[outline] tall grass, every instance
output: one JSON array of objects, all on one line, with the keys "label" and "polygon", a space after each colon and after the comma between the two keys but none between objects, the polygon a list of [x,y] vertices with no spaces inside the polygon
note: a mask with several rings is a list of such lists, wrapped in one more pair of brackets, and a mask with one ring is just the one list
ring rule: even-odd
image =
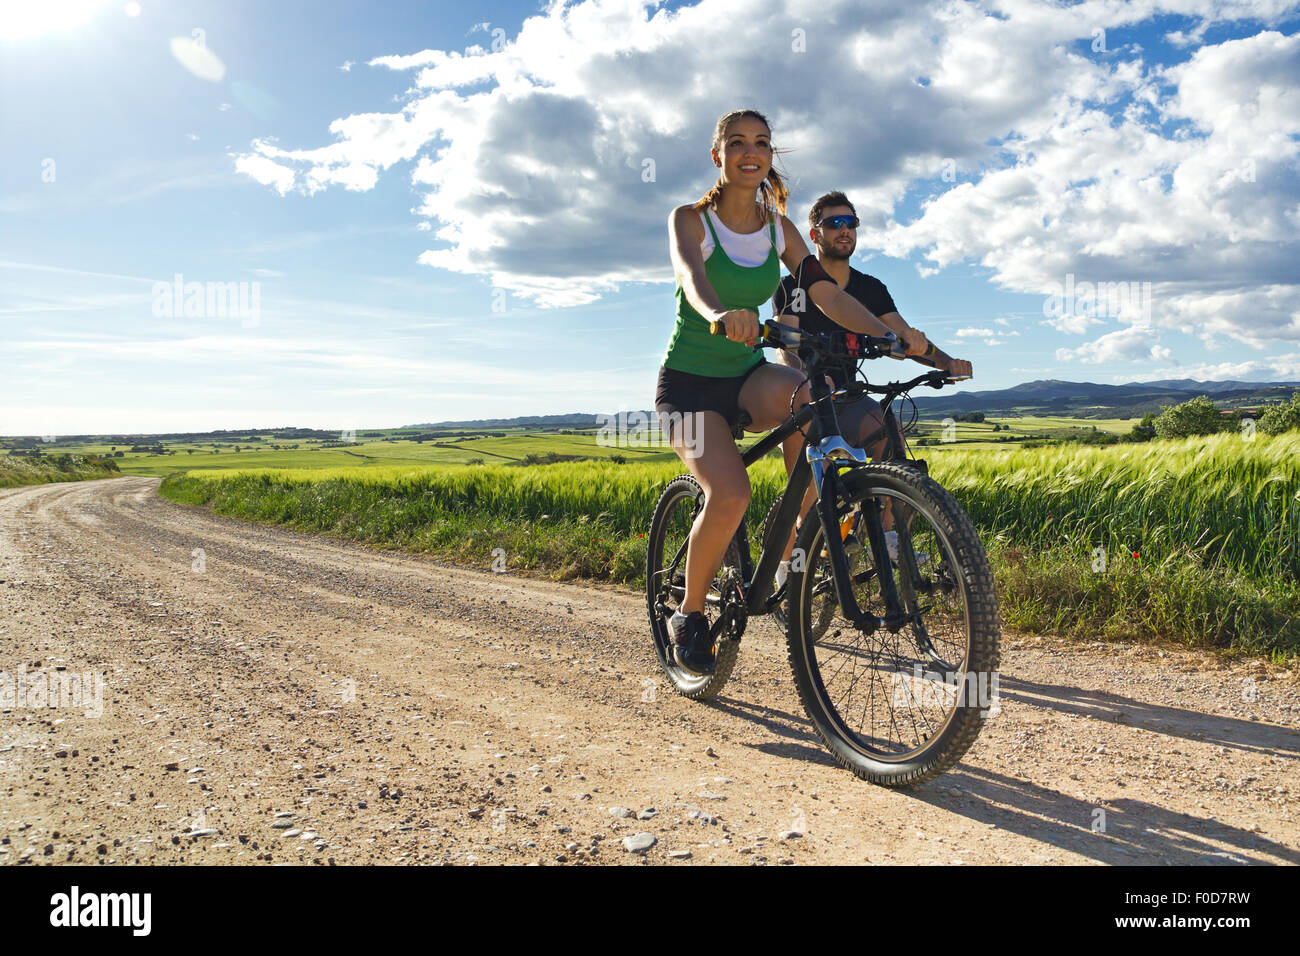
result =
[{"label": "tall grass", "polygon": [[[930,470],[960,501],[981,531],[995,566],[1005,618],[1025,628],[1137,638],[1167,637],[1193,644],[1288,655],[1300,649],[1300,433],[1246,441],[1231,435],[1129,446],[1073,446],[935,455]],[[164,481],[163,493],[183,503],[209,505],[220,513],[445,555],[487,566],[494,548],[503,548],[512,567],[538,568],[560,574],[636,582],[643,567],[643,537],[654,505],[666,481],[683,470],[680,464],[625,464],[590,461],[523,468],[498,465],[245,472],[222,475],[177,475]],[[781,461],[769,457],[751,468],[751,536],[786,481]]]},{"label": "tall grass", "polygon": [[112,460],[91,455],[62,454],[55,456],[32,457],[5,455],[0,457],[0,488],[55,482],[75,481],[119,476],[118,468]]},{"label": "tall grass", "polygon": [[[476,466],[385,467],[243,471],[200,477],[212,486],[210,493],[234,515],[326,528],[346,512],[401,503],[400,511],[411,524],[458,513],[483,512],[518,519],[600,517],[621,532],[643,531],[664,484],[685,469],[678,463],[620,465],[603,461],[582,461],[524,468],[495,464]],[[784,486],[785,474],[780,462],[773,458],[757,463],[750,472],[754,493],[751,509],[760,515]]]},{"label": "tall grass", "polygon": [[1023,546],[1042,549],[1069,543],[1105,549],[1109,559],[1137,553],[1139,560],[1160,561],[1189,553],[1207,566],[1242,572],[1256,578],[1300,578],[1300,431],[1270,438],[1258,436],[1251,442],[1233,434],[1097,448],[1076,445],[940,456],[931,461],[933,475],[956,496],[980,528]]}]

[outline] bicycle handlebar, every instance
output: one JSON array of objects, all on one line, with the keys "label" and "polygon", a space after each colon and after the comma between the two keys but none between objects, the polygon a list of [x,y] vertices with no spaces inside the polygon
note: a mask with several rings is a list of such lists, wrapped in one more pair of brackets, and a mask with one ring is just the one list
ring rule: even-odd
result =
[{"label": "bicycle handlebar", "polygon": [[[853,332],[818,333],[779,323],[773,320],[762,322],[759,347],[789,349],[808,348],[831,355],[848,358],[870,358],[889,357],[899,359],[906,358],[905,346],[892,331],[884,336],[870,336]],[[710,321],[710,333],[716,335],[727,335],[725,322],[719,319]]]},{"label": "bicycle handlebar", "polygon": [[[830,356],[855,360],[887,357],[900,360],[908,357],[905,345],[893,331],[882,337],[850,332],[819,333],[801,329],[771,320],[762,323],[759,346],[766,348],[796,349],[805,348]],[[916,378],[898,392],[923,383],[935,388],[969,378],[969,376],[951,376],[943,370],[936,370]],[[724,320],[713,320],[709,322],[711,335],[727,335]],[[931,342],[924,356],[932,355],[937,349]],[[883,393],[888,390],[872,388]]]}]

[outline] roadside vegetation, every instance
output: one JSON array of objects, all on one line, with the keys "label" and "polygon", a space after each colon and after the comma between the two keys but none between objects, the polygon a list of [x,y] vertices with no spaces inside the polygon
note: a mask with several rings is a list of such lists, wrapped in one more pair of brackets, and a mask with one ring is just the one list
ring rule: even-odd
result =
[{"label": "roadside vegetation", "polygon": [[75,481],[119,476],[120,472],[112,460],[93,455],[59,454],[60,455],[0,456],[0,488],[52,482]]},{"label": "roadside vegetation", "polygon": [[[1248,435],[1236,429],[1213,435],[1096,447],[1077,443],[1034,449],[1019,447],[930,456],[931,473],[969,510],[993,559],[1004,621],[1023,630],[1128,639],[1164,639],[1234,652],[1289,657],[1300,653],[1300,433],[1269,434]],[[527,467],[499,464],[174,474],[162,483],[164,496],[226,515],[350,537],[370,544],[403,548],[480,566],[640,585],[646,524],[664,482],[683,470],[678,462],[561,461]],[[770,457],[751,469],[753,495],[748,520],[752,535],[786,479],[779,460]]]}]

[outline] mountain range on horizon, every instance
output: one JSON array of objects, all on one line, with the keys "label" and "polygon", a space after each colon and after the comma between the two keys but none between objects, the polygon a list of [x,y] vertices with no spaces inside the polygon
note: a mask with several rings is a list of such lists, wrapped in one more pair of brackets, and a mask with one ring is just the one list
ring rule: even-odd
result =
[{"label": "mountain range on horizon", "polygon": [[[921,417],[932,419],[979,411],[992,417],[1051,416],[1085,419],[1136,419],[1204,394],[1224,410],[1255,409],[1265,405],[1285,402],[1300,391],[1300,381],[1253,382],[1236,380],[1212,381],[1173,379],[1112,385],[1042,378],[1004,389],[945,394],[922,387],[914,390],[914,400]],[[257,433],[284,440],[321,439],[339,440],[342,435],[402,429],[494,429],[525,428],[548,430],[569,428],[588,429],[621,421],[621,427],[629,427],[629,416],[644,421],[650,410],[623,409],[607,412],[580,412],[487,419],[426,422],[421,424],[350,429],[306,428],[286,425],[186,432],[147,433],[127,432],[61,435],[59,441],[96,441],[131,444],[153,439],[173,441],[242,441]],[[15,435],[0,437],[1,441],[53,441],[48,438]]]},{"label": "mountain range on horizon", "polygon": [[[1300,390],[1300,381],[1254,382],[1236,380],[1202,381],[1191,379],[1171,379],[1113,385],[1042,378],[1004,389],[932,395],[926,387],[915,390],[914,399],[920,413],[931,416],[977,411],[994,414],[1051,415],[1090,418],[1139,418],[1203,394],[1225,409],[1253,408],[1259,405],[1288,401],[1292,393]],[[575,413],[495,419],[429,422],[402,428],[592,427],[615,415],[626,416],[637,412],[622,410],[606,413]]]}]

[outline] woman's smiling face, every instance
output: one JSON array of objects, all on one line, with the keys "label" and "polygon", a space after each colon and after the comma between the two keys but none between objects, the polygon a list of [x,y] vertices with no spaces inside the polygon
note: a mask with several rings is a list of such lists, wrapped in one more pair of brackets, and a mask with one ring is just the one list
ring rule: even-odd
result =
[{"label": "woman's smiling face", "polygon": [[772,153],[769,128],[761,121],[752,117],[740,117],[729,124],[720,149],[713,149],[712,154],[714,160],[722,169],[723,183],[748,186],[756,189],[766,177],[771,167]]}]

